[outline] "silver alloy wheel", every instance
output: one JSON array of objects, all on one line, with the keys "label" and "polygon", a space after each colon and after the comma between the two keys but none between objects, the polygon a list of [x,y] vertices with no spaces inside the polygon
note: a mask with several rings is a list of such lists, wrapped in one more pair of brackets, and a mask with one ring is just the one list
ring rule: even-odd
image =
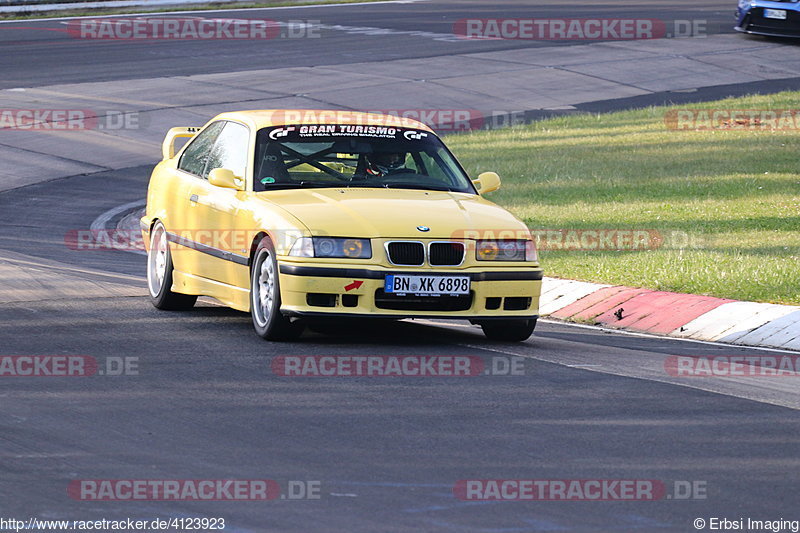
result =
[{"label": "silver alloy wheel", "polygon": [[259,254],[254,271],[252,287],[253,294],[252,299],[253,313],[259,326],[264,327],[267,325],[271,317],[273,304],[275,299],[275,268],[269,251],[265,249]]},{"label": "silver alloy wheel", "polygon": [[167,263],[168,245],[166,232],[163,226],[159,223],[154,228],[151,237],[150,247],[148,255],[148,266],[147,271],[148,285],[151,296],[155,298],[159,295],[162,289],[166,275]]}]

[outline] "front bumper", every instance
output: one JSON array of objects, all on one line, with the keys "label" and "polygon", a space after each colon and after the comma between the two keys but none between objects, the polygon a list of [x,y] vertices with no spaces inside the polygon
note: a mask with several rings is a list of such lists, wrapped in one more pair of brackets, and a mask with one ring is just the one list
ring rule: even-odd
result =
[{"label": "front bumper", "polygon": [[[497,269],[477,268],[457,269],[416,269],[375,267],[363,268],[342,268],[304,263],[281,262],[279,266],[282,307],[281,312],[290,316],[333,316],[401,318],[444,317],[477,320],[507,318],[531,319],[537,317],[543,272],[538,268],[515,268]],[[385,276],[389,274],[422,274],[430,276],[447,275],[469,276],[471,280],[470,296],[457,297],[442,296],[418,297],[399,297],[384,293]]]},{"label": "front bumper", "polygon": [[[734,29],[741,32],[752,34],[779,37],[796,38],[800,37],[800,11],[797,3],[781,3],[771,7],[767,8],[760,6],[753,7],[749,9],[741,16],[737,25]],[[779,9],[787,11],[787,17],[785,20],[765,18],[764,15],[764,9]]]}]

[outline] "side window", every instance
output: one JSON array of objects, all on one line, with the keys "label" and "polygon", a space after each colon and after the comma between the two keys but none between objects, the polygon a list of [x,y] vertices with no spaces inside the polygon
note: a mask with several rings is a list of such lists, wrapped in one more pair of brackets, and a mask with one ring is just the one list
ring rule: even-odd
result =
[{"label": "side window", "polygon": [[[426,152],[421,152],[419,153],[422,164],[430,177],[449,185],[451,185],[453,182],[443,170],[439,161]],[[425,174],[420,168],[417,173]]]},{"label": "side window", "polygon": [[212,124],[194,138],[191,141],[183,153],[179,162],[178,167],[180,169],[197,176],[203,176],[209,153],[219,133],[224,126],[224,122],[219,121]]},{"label": "side window", "polygon": [[238,177],[245,178],[248,156],[249,131],[247,127],[234,122],[226,122],[224,128],[217,138],[210,152],[205,170],[202,175],[205,179],[213,168],[225,168],[231,170]]}]

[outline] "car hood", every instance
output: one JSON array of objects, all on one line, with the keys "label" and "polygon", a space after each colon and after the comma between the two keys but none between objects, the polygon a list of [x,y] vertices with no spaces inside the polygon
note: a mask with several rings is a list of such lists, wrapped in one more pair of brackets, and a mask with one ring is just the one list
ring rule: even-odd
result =
[{"label": "car hood", "polygon": [[[355,188],[328,188],[324,189],[312,189],[272,191],[257,194],[259,200],[279,207],[290,213],[306,226],[314,235],[373,238],[429,238],[438,239],[461,238],[520,238],[527,235],[527,228],[523,223],[504,209],[477,195],[462,193],[416,190]],[[420,231],[417,227],[428,227],[429,232]]]}]

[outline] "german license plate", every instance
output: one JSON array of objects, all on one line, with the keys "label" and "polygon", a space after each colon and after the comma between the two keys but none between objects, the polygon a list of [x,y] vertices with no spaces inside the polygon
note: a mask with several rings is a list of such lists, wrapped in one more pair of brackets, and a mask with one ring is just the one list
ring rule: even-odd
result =
[{"label": "german license plate", "polygon": [[386,275],[384,292],[402,296],[411,294],[417,296],[467,295],[470,291],[470,278],[467,276],[436,276],[414,275]]},{"label": "german license plate", "polygon": [[787,11],[778,9],[764,9],[764,18],[783,20],[787,20]]}]

